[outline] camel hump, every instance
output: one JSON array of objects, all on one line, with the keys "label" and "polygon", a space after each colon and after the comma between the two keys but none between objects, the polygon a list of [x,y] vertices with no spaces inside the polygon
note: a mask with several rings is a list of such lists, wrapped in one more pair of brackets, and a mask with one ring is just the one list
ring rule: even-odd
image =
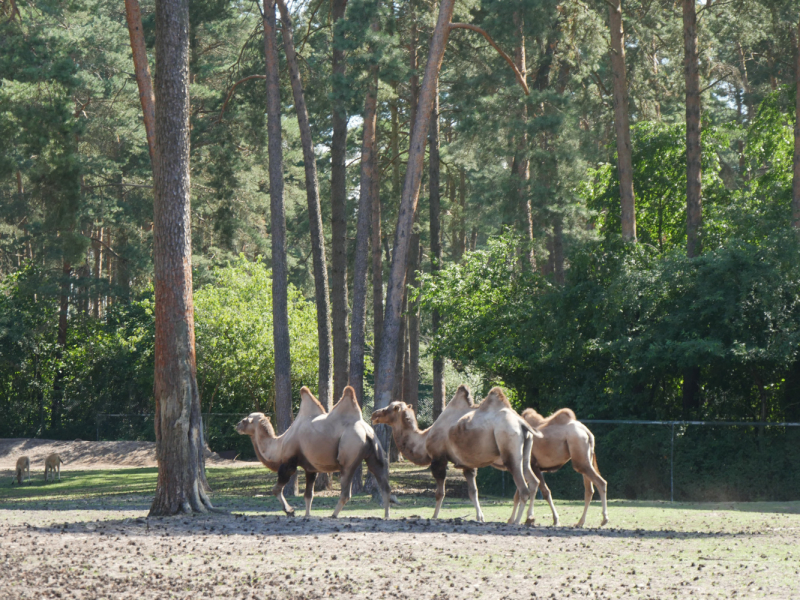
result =
[{"label": "camel hump", "polygon": [[475,406],[474,401],[469,388],[462,383],[458,388],[455,394],[448,404],[445,410],[450,407],[461,409],[471,408]]},{"label": "camel hump", "polygon": [[481,403],[477,410],[484,410],[482,411],[493,410],[499,410],[505,408],[512,408],[510,403],[501,388],[495,387],[491,389],[488,395]]},{"label": "camel hump", "polygon": [[300,407],[296,418],[305,417],[312,417],[312,418],[327,412],[321,403],[316,399],[308,388],[304,386],[301,388],[300,395]]},{"label": "camel hump", "polygon": [[346,386],[344,390],[341,398],[333,407],[330,414],[351,414],[361,416],[361,409],[358,403],[354,389],[350,386]]},{"label": "camel hump", "polygon": [[544,417],[532,408],[527,408],[522,412],[522,416],[525,421],[534,427],[537,427],[544,423],[545,419]]},{"label": "camel hump", "polygon": [[567,408],[561,408],[547,418],[547,422],[553,424],[564,425],[577,420],[575,413],[571,409]]}]

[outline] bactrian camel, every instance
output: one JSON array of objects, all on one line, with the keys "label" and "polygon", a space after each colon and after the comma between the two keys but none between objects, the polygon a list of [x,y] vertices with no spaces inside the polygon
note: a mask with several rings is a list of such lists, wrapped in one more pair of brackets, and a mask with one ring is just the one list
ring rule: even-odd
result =
[{"label": "bactrian camel", "polygon": [[53,478],[54,482],[56,478],[56,471],[58,474],[58,481],[60,481],[60,466],[63,462],[59,455],[56,453],[52,453],[46,457],[45,462],[45,482],[49,481],[48,480],[48,476],[52,471]]},{"label": "bactrian camel", "polygon": [[23,481],[25,475],[27,472],[27,477],[29,484],[31,480],[30,469],[30,460],[28,456],[21,456],[16,462],[14,479],[12,479],[12,486],[16,478],[17,483],[21,485]]},{"label": "bactrian camel", "polygon": [[[607,503],[607,483],[598,472],[594,436],[586,426],[577,420],[573,411],[567,408],[563,408],[546,418],[529,407],[521,414],[527,423],[537,430],[543,436],[535,438],[533,442],[531,466],[540,482],[543,497],[547,500],[552,512],[554,525],[559,525],[559,517],[553,502],[551,493],[544,479],[543,472],[555,472],[572,459],[573,469],[583,476],[585,492],[585,504],[583,513],[575,527],[582,527],[596,486],[601,497],[603,518],[601,527],[608,522]],[[515,512],[520,499],[515,495]]]},{"label": "bactrian camel", "polygon": [[351,483],[358,466],[363,459],[378,483],[382,495],[386,518],[389,517],[390,492],[383,450],[372,428],[363,419],[353,388],[347,386],[339,402],[328,413],[306,387],[301,388],[300,408],[291,426],[282,435],[277,436],[268,417],[261,413],[253,413],[239,422],[236,427],[238,433],[250,436],[257,456],[266,467],[278,473],[278,481],[271,492],[279,499],[287,515],[293,516],[294,510],[284,498],[283,489],[299,466],[306,472],[305,506],[308,518],[312,504],[314,481],[318,473],[340,472],[341,495],[332,517],[336,517],[351,497]]},{"label": "bactrian camel", "polygon": [[[387,424],[392,428],[394,438],[399,450],[407,460],[421,466],[429,465],[437,484],[434,518],[438,517],[445,494],[446,469],[448,461],[463,471],[467,483],[469,496],[475,507],[477,521],[484,522],[484,516],[480,507],[476,482],[476,469],[490,465],[511,472],[523,509],[527,499],[533,500],[538,484],[530,464],[531,449],[534,437],[541,435],[527,425],[511,407],[502,390],[494,388],[480,405],[474,405],[469,389],[462,385],[431,428],[420,432],[413,409],[403,402],[395,401],[385,408],[372,413],[372,422]],[[521,509],[514,522],[519,524],[522,514]]]}]

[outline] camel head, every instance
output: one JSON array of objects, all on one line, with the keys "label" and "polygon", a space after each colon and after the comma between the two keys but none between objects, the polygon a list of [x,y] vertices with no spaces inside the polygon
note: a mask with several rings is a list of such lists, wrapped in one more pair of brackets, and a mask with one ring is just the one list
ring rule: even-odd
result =
[{"label": "camel head", "polygon": [[236,431],[242,435],[255,436],[258,427],[260,427],[266,432],[269,437],[275,437],[275,433],[270,421],[269,417],[259,412],[255,412],[242,419],[235,427]]},{"label": "camel head", "polygon": [[372,424],[386,424],[390,426],[399,425],[406,427],[417,428],[417,423],[413,408],[401,401],[394,401],[385,408],[377,410],[372,413]]}]

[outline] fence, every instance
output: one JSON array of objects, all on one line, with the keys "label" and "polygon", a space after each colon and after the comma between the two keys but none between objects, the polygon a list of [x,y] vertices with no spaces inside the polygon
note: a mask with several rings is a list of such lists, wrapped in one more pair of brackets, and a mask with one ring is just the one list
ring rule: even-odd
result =
[{"label": "fence", "polygon": [[[203,422],[204,438],[212,451],[234,453],[244,459],[255,458],[250,437],[237,434],[233,427],[247,414],[241,413],[202,413]],[[154,413],[128,414],[98,413],[96,417],[96,441],[107,440],[122,440],[155,441],[154,418]]]},{"label": "fence", "polygon": [[[583,420],[595,436],[599,471],[608,482],[610,498],[682,501],[716,501],[795,500],[800,498],[800,423],[739,422],[723,421],[659,421],[603,420]],[[583,497],[582,479],[568,465],[557,472],[544,475],[555,497],[579,499]],[[513,494],[513,483],[499,472],[489,469],[479,473],[480,482],[487,493],[507,496]]]}]

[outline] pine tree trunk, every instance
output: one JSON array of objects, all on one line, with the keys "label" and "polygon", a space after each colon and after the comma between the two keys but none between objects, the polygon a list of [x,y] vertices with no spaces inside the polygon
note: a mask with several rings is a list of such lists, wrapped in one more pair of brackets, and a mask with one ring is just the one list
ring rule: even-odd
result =
[{"label": "pine tree trunk", "polygon": [[[533,244],[533,219],[532,208],[528,190],[530,177],[530,163],[528,153],[528,140],[527,131],[528,111],[527,102],[523,102],[520,111],[520,118],[522,130],[517,140],[517,155],[518,196],[525,215],[525,231],[529,246],[527,253],[528,262],[532,270],[536,271],[536,262]],[[514,25],[518,31],[518,44],[515,50],[515,63],[525,82],[527,81],[526,53],[524,31],[524,21],[522,15],[518,12],[514,12]]]},{"label": "pine tree trunk", "polygon": [[311,239],[318,329],[319,357],[318,398],[328,412],[333,405],[332,374],[332,348],[330,303],[327,273],[327,262],[324,241],[315,153],[302,81],[293,41],[293,30],[291,17],[283,1],[279,0],[278,5],[284,30],[282,37],[287,60],[300,133],[305,171],[305,180]]},{"label": "pine tree trunk", "polygon": [[[441,225],[440,190],[440,157],[439,126],[439,97],[437,84],[437,89],[434,99],[430,126],[429,141],[429,165],[430,217],[431,273],[435,276],[442,267]],[[445,401],[444,361],[441,356],[434,354],[433,361],[433,399],[432,416],[435,421],[443,410]],[[431,315],[432,321],[432,336],[434,340],[437,336],[440,323],[440,315],[438,310],[433,310]]]},{"label": "pine tree trunk", "polygon": [[373,333],[374,337],[373,356],[373,364],[377,365],[382,338],[383,322],[383,277],[381,215],[380,178],[381,171],[377,161],[377,152],[376,155],[376,162],[373,172],[372,213],[371,247],[372,255],[372,281],[373,303]]},{"label": "pine tree trunk", "polygon": [[[372,67],[371,82],[365,101],[361,163],[360,196],[358,210],[356,237],[356,246],[354,259],[353,302],[351,326],[350,366],[349,383],[355,390],[358,401],[363,404],[364,351],[365,341],[367,294],[367,282],[370,240],[369,233],[373,201],[372,194],[374,189],[373,178],[377,169],[376,123],[378,72],[377,67]],[[373,23],[373,30],[377,30],[377,23]]]},{"label": "pine tree trunk", "polygon": [[134,68],[139,94],[151,162],[154,160],[155,148],[155,102],[145,44],[140,9],[138,0],[125,0],[126,15],[133,58]]},{"label": "pine tree trunk", "polygon": [[337,21],[344,16],[347,0],[332,0],[331,6],[334,34],[332,57],[332,64],[334,97],[332,118],[331,161],[331,212],[332,226],[331,249],[332,256],[331,273],[331,289],[334,363],[334,400],[338,401],[348,381],[349,374],[347,262],[346,168],[347,120],[345,109],[339,97],[340,88],[343,83],[345,68],[344,52],[336,38]]},{"label": "pine tree trunk", "polygon": [[465,169],[461,168],[459,170],[458,199],[459,204],[458,237],[458,244],[461,256],[462,258],[467,249],[466,222],[466,174]]},{"label": "pine tree trunk", "polygon": [[97,233],[97,237],[98,241],[93,241],[92,246],[94,257],[94,283],[95,291],[93,295],[93,318],[100,318],[101,310],[100,306],[101,302],[101,296],[98,288],[102,272],[102,246],[99,240],[103,240],[103,228],[100,228]]},{"label": "pine tree trunk", "polygon": [[155,373],[154,382],[156,451],[159,468],[156,492],[150,511],[150,515],[170,515],[179,512],[205,511],[211,508],[204,468],[204,445],[199,393],[197,385],[192,290],[190,204],[190,111],[188,74],[189,0],[157,0],[156,5],[156,93],[154,175],[154,270],[155,292]]},{"label": "pine tree trunk", "polygon": [[632,152],[628,111],[628,94],[626,73],[624,35],[621,4],[621,0],[611,0],[609,7],[609,22],[611,34],[611,62],[613,78],[614,120],[618,161],[618,170],[620,185],[622,237],[625,242],[636,242],[636,226],[635,203],[632,172]]},{"label": "pine tree trunk", "polygon": [[699,63],[697,47],[696,11],[695,0],[683,0],[683,25],[685,54],[684,59],[686,95],[686,138],[687,160],[687,256],[691,258],[698,256],[701,252],[702,240],[701,236],[702,220],[701,177],[701,140],[700,121],[701,105],[699,75]]},{"label": "pine tree trunk", "polygon": [[54,378],[52,390],[51,421],[51,429],[56,431],[61,428],[62,419],[64,388],[63,381],[64,375],[63,368],[60,363],[63,357],[66,347],[68,328],[68,318],[72,268],[70,263],[64,259],[62,267],[62,276],[59,315],[56,350],[56,358],[59,366]]},{"label": "pine tree trunk", "polygon": [[[415,414],[419,414],[419,302],[413,299],[408,302],[407,330],[408,334],[408,360],[404,375],[405,379],[404,388],[404,401],[414,408]],[[416,273],[419,268],[420,246],[420,233],[414,233],[410,244],[408,283],[409,290],[415,290],[418,286],[418,281]]]},{"label": "pine tree trunk", "polygon": [[794,135],[793,174],[792,195],[792,203],[793,223],[794,227],[800,236],[800,22],[799,20],[795,40],[795,75],[796,97]]},{"label": "pine tree trunk", "polygon": [[[394,383],[394,368],[397,356],[407,260],[417,202],[419,197],[426,142],[437,82],[450,30],[450,26],[455,0],[442,0],[436,25],[431,39],[429,54],[420,94],[409,152],[409,159],[399,208],[390,276],[388,284],[383,336],[379,364],[376,369],[375,396],[375,409],[383,408],[389,404]],[[390,430],[385,426],[379,426],[379,434],[384,447],[388,446]]]}]

